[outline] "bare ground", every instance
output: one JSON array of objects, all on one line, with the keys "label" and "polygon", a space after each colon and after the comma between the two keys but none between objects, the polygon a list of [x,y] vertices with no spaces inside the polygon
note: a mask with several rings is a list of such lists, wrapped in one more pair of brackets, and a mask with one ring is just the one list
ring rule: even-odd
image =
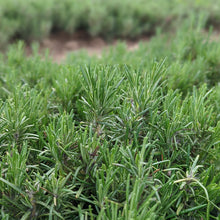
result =
[{"label": "bare ground", "polygon": [[[44,49],[49,49],[50,55],[54,61],[60,63],[65,60],[66,56],[68,53],[84,49],[88,52],[89,55],[94,55],[101,56],[103,50],[109,48],[109,46],[113,46],[117,44],[118,40],[114,40],[109,43],[105,41],[101,38],[99,37],[92,37],[82,32],[78,32],[78,33],[71,35],[63,33],[59,33],[50,35],[49,37],[41,41],[39,45],[40,45],[39,52],[42,53],[46,50]],[[145,42],[149,41],[150,37],[146,36],[142,36],[140,39],[134,40],[125,40],[124,41],[127,45],[127,49],[130,50],[134,50],[138,48],[138,45],[140,41]],[[30,46],[27,46],[26,50],[28,55],[31,55],[31,51]]]},{"label": "bare ground", "polygon": [[[49,49],[49,54],[53,61],[58,63],[62,63],[65,59],[68,53],[78,51],[82,49],[86,50],[89,55],[95,55],[101,57],[103,50],[108,50],[109,46],[114,46],[117,44],[118,40],[116,39],[110,42],[106,42],[106,41],[99,37],[92,37],[87,34],[83,32],[78,32],[72,35],[60,32],[60,33],[52,34],[48,37],[39,42],[39,54],[43,54],[46,49]],[[126,39],[124,40],[120,40],[120,42],[125,42],[129,51],[137,49],[140,41],[144,42],[148,42],[151,37],[149,36],[143,36],[135,40],[130,40]],[[220,30],[214,30],[209,38],[211,41],[220,42]],[[31,55],[31,47],[29,44],[26,48],[27,55]],[[208,38],[208,32],[204,31],[202,34]]]}]

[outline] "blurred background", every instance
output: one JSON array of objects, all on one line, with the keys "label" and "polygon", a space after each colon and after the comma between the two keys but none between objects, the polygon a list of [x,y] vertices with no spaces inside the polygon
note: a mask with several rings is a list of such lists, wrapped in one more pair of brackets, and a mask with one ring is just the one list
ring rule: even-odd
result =
[{"label": "blurred background", "polygon": [[173,34],[181,28],[187,29],[193,22],[194,28],[199,26],[206,32],[213,28],[213,38],[217,39],[220,26],[220,0],[193,0],[195,1],[187,0],[126,0],[122,1],[112,0],[85,0],[81,1],[77,0],[0,0],[0,47],[2,51],[6,50],[8,45],[22,39],[25,42],[27,54],[32,54],[31,44],[38,41],[41,51],[48,48],[53,59],[59,62],[65,58],[68,52],[84,49],[88,54],[101,56],[103,49],[110,45],[116,45],[118,40],[125,41],[128,49],[133,50],[137,48],[140,41],[144,42],[156,35]]}]

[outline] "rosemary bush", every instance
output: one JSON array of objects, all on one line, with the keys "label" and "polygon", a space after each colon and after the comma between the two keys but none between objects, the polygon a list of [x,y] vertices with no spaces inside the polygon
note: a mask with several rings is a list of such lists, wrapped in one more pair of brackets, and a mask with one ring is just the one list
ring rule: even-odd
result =
[{"label": "rosemary bush", "polygon": [[[164,44],[158,34],[147,44],[141,44],[139,50],[127,52],[124,44],[119,44],[116,48],[104,53],[102,58],[89,57],[85,53],[70,55],[66,63],[59,65],[52,62],[46,54],[43,61],[37,54],[37,46],[33,46],[34,56],[25,58],[24,46],[21,42],[10,47],[6,56],[0,56],[0,188],[0,219],[6,219],[147,219],[219,219],[220,211],[220,177],[219,173],[220,167],[220,89],[218,69],[219,63],[215,57],[220,55],[219,44],[208,40],[197,30],[183,28],[174,37],[174,41]],[[169,35],[165,35],[163,39],[169,39]]]}]

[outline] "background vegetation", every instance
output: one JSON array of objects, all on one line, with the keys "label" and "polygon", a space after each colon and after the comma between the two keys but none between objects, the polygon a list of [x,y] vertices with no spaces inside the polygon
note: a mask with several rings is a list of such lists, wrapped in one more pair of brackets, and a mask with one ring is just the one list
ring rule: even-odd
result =
[{"label": "background vegetation", "polygon": [[130,0],[125,0],[121,3],[116,0],[107,1],[97,0],[83,0],[85,1],[73,0],[21,0],[17,1],[13,0],[0,0],[0,44],[2,47],[11,40],[19,38],[27,40],[40,39],[55,31],[63,31],[71,34],[78,30],[82,30],[93,36],[101,36],[109,40],[115,37],[125,37],[134,38],[144,34],[155,34],[156,28],[160,27],[164,30],[178,28],[182,20],[188,17],[192,14],[204,13],[207,19],[206,24],[207,26],[211,24],[218,27],[220,23],[220,4],[219,0],[198,0],[194,1],[188,0],[171,0],[167,1],[161,0],[138,0],[134,1]]},{"label": "background vegetation", "polygon": [[[38,46],[33,44],[33,56],[26,58],[23,41],[8,47],[7,53],[0,55],[0,178],[0,219],[126,219],[219,219],[220,211],[220,141],[220,60],[220,44],[210,39],[211,32],[205,35],[203,30],[214,15],[215,6],[201,1],[195,1],[187,11],[189,18],[182,20],[181,27],[174,33],[164,33],[162,36],[159,30],[148,44],[140,43],[138,50],[127,52],[125,44],[121,43],[117,47],[103,53],[101,58],[91,57],[82,51],[69,55],[65,63],[60,65],[53,63],[46,52],[43,61],[38,52]],[[68,1],[51,5],[53,1],[45,1],[43,9],[37,11],[48,16],[48,20],[40,14],[38,22],[43,22],[48,32],[54,27],[49,11],[66,5]],[[19,7],[24,7],[21,0],[20,6],[12,1],[8,1],[8,14],[12,13],[11,18],[19,23],[19,13],[28,14],[35,16],[34,11],[24,10],[19,11]],[[56,28],[70,28],[72,23],[68,27],[64,10],[59,10],[60,16],[56,17]],[[71,22],[80,22],[93,34],[106,33],[101,23],[105,20],[99,18],[101,26],[94,33],[86,23],[88,18],[84,19],[80,18]],[[159,9],[159,5],[149,1],[149,8],[145,5],[137,8],[156,16],[150,8],[154,6]],[[190,15],[198,7],[211,9],[205,14]],[[101,4],[97,0],[93,9],[98,11],[98,4],[105,9],[114,3]],[[34,32],[25,28],[18,35],[22,33],[25,38]],[[169,13],[173,16],[180,13],[175,6]],[[30,5],[40,6],[42,2],[30,1]],[[168,5],[161,1],[168,16]],[[78,4],[78,11],[85,9],[83,4]],[[188,9],[189,5],[180,2],[181,6]],[[131,1],[124,1],[128,4],[140,4]],[[155,32],[156,26],[148,30]],[[91,4],[88,0],[84,5]],[[6,25],[9,29],[14,26]],[[42,32],[37,32],[40,37]],[[157,13],[164,18],[163,14]],[[136,7],[132,5],[132,10]],[[10,33],[6,31],[2,34]]]}]

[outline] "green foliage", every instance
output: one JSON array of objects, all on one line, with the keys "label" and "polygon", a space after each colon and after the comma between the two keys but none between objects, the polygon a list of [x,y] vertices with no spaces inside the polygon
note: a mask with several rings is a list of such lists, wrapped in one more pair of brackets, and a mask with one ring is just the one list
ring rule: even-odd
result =
[{"label": "green foliage", "polygon": [[206,0],[195,1],[185,0],[187,1],[171,0],[167,1],[159,0],[156,1],[152,0],[138,0],[134,1],[130,0],[125,0],[121,3],[116,0],[109,0],[104,2],[100,0],[85,0],[79,3],[79,0],[45,0],[21,0],[17,1],[11,0],[0,0],[0,46],[3,47],[11,40],[19,38],[26,40],[41,39],[53,31],[64,31],[71,34],[79,30],[83,30],[93,36],[102,36],[109,40],[115,37],[124,37],[135,38],[144,34],[150,34],[155,33],[158,27],[165,30],[175,28],[193,13],[197,15],[201,13],[205,15],[205,25],[211,25],[218,26],[220,21],[220,9],[215,0],[205,1]]},{"label": "green foliage", "polygon": [[1,34],[3,38],[1,41],[1,46],[9,40],[15,37],[19,37],[27,40],[35,38],[40,38],[46,36],[50,32],[52,25],[50,8],[51,8],[52,1],[28,1],[28,3],[21,1],[17,2],[10,0],[6,2],[2,0],[0,1],[1,9],[1,19],[0,23],[1,29]]},{"label": "green foliage", "polygon": [[39,55],[37,45],[33,46],[34,56],[25,57],[24,44],[20,42],[10,47],[5,56],[0,56],[0,195],[1,219],[133,219],[218,219],[220,214],[219,204],[220,184],[220,104],[219,63],[217,58],[220,54],[219,43],[211,42],[201,34],[201,28],[193,30],[194,24],[187,30],[184,26],[174,37],[172,42],[168,41],[170,35],[164,35],[162,40],[159,34],[146,44],[141,43],[138,50],[127,52],[125,44],[121,43],[109,51],[105,51],[100,59],[81,53],[70,55],[65,65],[53,64],[46,53],[43,61]]}]

